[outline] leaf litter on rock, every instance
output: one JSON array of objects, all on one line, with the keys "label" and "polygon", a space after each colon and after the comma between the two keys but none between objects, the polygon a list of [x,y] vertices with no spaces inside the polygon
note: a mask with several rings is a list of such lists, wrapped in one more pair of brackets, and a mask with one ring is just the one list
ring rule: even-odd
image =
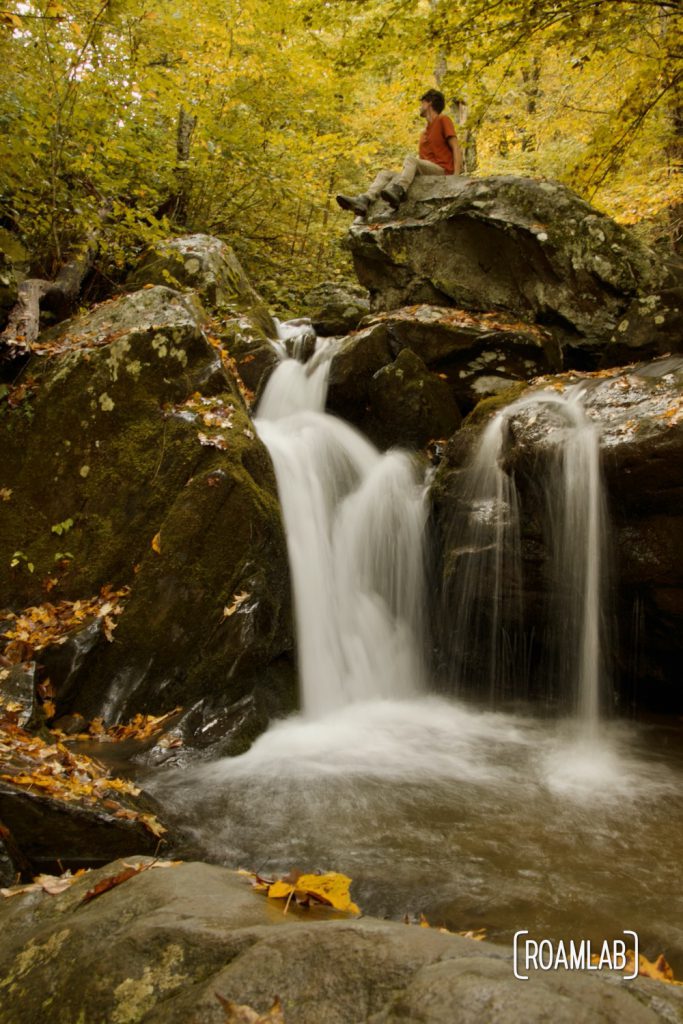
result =
[{"label": "leaf litter on rock", "polygon": [[104,633],[108,640],[113,639],[111,633],[117,627],[113,617],[119,615],[130,591],[130,586],[114,590],[106,584],[97,596],[73,601],[48,602],[26,608],[19,613],[9,612],[3,613],[3,619],[13,625],[0,638],[4,646],[3,654],[13,665],[32,660],[33,653],[51,645],[65,643],[71,633],[97,617],[102,621]]},{"label": "leaf litter on rock", "polygon": [[120,798],[139,796],[140,790],[130,781],[110,776],[108,769],[95,759],[72,751],[59,739],[50,744],[40,737],[31,735],[19,726],[7,721],[0,721],[0,779],[16,787],[18,791],[27,790],[70,806],[76,805],[88,809],[99,809],[113,817],[122,817],[139,822],[146,830],[159,838],[167,831],[154,815],[123,805]]}]

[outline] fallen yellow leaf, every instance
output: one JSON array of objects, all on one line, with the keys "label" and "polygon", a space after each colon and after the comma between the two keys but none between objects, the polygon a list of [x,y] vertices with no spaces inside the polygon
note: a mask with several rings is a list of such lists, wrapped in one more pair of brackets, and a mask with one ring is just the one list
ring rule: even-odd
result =
[{"label": "fallen yellow leaf", "polygon": [[224,607],[223,612],[223,619],[232,616],[238,609],[241,605],[251,597],[250,593],[246,591],[243,591],[233,595],[233,599],[230,605]]}]

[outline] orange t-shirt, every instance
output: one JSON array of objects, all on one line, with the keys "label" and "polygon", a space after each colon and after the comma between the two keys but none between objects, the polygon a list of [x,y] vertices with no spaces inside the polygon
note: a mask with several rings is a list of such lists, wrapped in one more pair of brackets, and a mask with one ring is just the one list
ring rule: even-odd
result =
[{"label": "orange t-shirt", "polygon": [[448,143],[448,139],[456,136],[452,120],[446,115],[440,114],[428,125],[422,133],[419,142],[419,157],[443,167],[447,174],[454,174],[454,160],[452,150]]}]

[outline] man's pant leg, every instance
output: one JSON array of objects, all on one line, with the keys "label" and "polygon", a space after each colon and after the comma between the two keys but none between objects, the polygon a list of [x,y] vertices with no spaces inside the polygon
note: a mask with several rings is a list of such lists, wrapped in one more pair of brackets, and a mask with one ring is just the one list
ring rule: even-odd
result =
[{"label": "man's pant leg", "polygon": [[407,191],[416,175],[445,175],[445,171],[442,167],[429,161],[423,160],[410,154],[405,159],[402,171],[398,174],[387,170],[383,170],[379,172],[369,188],[365,190],[364,195],[373,202],[378,198],[382,189],[391,183],[399,184]]},{"label": "man's pant leg", "polygon": [[381,191],[388,184],[395,179],[396,175],[394,171],[382,170],[378,174],[368,189],[365,190],[364,195],[373,202],[378,198]]},{"label": "man's pant leg", "polygon": [[403,169],[396,183],[403,187],[407,192],[415,176],[420,175],[446,175],[444,168],[430,161],[424,160],[412,155],[410,155],[405,158]]}]

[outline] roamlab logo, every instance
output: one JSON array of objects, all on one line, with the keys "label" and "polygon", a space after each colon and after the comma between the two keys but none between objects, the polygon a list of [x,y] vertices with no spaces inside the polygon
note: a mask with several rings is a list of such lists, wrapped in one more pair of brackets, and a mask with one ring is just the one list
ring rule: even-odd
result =
[{"label": "roamlab logo", "polygon": [[631,973],[623,974],[624,980],[631,980],[637,976],[639,959],[639,942],[637,933],[630,930],[623,930],[624,937],[631,937],[634,954],[632,965],[627,954],[627,945],[625,939],[604,940],[601,944],[597,945],[588,940],[571,941],[543,939],[539,941],[529,938],[529,930],[519,930],[514,934],[513,951],[513,969],[515,977],[520,980],[528,980],[530,971],[582,970],[587,971],[614,970],[623,972],[630,968]]}]

